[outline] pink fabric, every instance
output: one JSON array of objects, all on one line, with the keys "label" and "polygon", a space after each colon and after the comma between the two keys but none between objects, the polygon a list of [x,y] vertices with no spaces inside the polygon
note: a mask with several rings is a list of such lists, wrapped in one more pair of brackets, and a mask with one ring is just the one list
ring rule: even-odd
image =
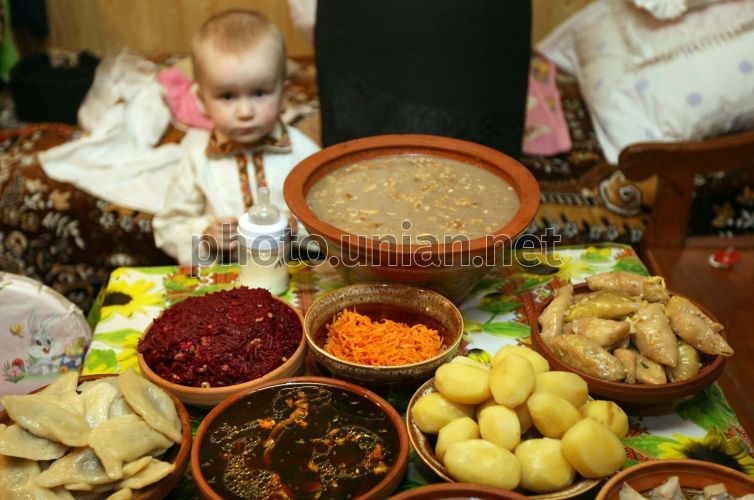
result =
[{"label": "pink fabric", "polygon": [[523,150],[524,154],[531,155],[549,156],[570,151],[572,144],[562,109],[560,97],[555,81],[556,68],[553,62],[541,56],[534,56],[531,60]]},{"label": "pink fabric", "polygon": [[213,129],[213,123],[200,109],[197,103],[194,95],[191,91],[192,80],[184,73],[174,66],[163,70],[158,75],[158,80],[163,87],[165,91],[166,100],[171,111],[173,118],[178,122],[188,127],[199,128],[209,130]]}]

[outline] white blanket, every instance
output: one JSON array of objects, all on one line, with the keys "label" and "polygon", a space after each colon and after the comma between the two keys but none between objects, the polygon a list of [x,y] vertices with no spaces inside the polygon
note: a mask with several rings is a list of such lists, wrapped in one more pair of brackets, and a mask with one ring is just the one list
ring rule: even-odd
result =
[{"label": "white blanket", "polygon": [[153,63],[124,50],[115,57],[105,59],[97,68],[94,81],[79,111],[79,121],[84,133],[81,138],[48,150],[39,155],[40,162],[47,175],[53,179],[70,183],[95,196],[127,208],[153,213],[160,210],[174,169],[183,155],[182,146],[172,144],[155,147],[170,121],[170,110],[163,100],[161,87],[156,78],[157,68]]}]

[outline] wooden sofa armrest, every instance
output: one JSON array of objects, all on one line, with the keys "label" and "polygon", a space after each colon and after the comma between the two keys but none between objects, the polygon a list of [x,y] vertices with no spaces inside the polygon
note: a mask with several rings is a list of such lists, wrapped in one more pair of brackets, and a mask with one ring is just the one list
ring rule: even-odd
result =
[{"label": "wooden sofa armrest", "polygon": [[618,166],[627,178],[634,180],[642,180],[654,175],[658,175],[658,181],[652,216],[644,236],[644,245],[649,246],[679,247],[683,246],[687,230],[693,194],[694,175],[706,172],[754,169],[754,130],[706,140],[671,143],[642,143],[629,146],[620,153]]}]

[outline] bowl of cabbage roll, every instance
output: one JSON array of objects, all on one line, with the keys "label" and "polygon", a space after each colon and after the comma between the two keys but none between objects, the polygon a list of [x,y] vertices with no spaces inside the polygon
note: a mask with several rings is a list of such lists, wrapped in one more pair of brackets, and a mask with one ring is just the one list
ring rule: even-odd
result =
[{"label": "bowl of cabbage roll", "polygon": [[660,276],[649,277],[627,272],[609,272],[588,277],[584,284],[562,286],[536,310],[530,304],[527,310],[532,330],[532,346],[548,360],[553,369],[573,371],[584,377],[592,394],[636,406],[649,405],[690,396],[707,387],[722,373],[726,357],[733,355],[733,350],[727,342],[724,328],[709,311],[695,301],[669,291]]},{"label": "bowl of cabbage roll", "polygon": [[754,494],[754,479],[739,471],[712,462],[685,460],[660,460],[642,463],[626,469],[609,480],[596,496],[597,500],[642,500],[646,498],[661,500],[677,500],[702,498],[733,499]]},{"label": "bowl of cabbage roll", "polygon": [[81,493],[90,498],[105,498],[118,494],[117,498],[158,499],[168,494],[178,483],[188,462],[191,446],[191,427],[189,415],[180,401],[129,369],[121,374],[79,376],[76,371],[63,374],[52,384],[26,395],[6,395],[0,398],[4,411],[0,412],[0,467],[10,480],[0,482],[0,498],[12,498],[15,494],[24,493],[36,498],[73,498]]}]

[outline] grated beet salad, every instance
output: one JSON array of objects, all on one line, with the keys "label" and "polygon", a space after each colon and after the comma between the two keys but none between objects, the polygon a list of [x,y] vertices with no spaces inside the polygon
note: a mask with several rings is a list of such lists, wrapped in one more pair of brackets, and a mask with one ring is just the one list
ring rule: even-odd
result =
[{"label": "grated beet salad", "polygon": [[303,334],[299,316],[287,306],[277,300],[265,289],[241,287],[235,289],[217,292],[198,297],[191,297],[165,311],[157,318],[148,334],[139,342],[138,349],[148,366],[161,377],[176,384],[197,387],[221,387],[245,382],[267,374],[285,362],[298,348]]}]

